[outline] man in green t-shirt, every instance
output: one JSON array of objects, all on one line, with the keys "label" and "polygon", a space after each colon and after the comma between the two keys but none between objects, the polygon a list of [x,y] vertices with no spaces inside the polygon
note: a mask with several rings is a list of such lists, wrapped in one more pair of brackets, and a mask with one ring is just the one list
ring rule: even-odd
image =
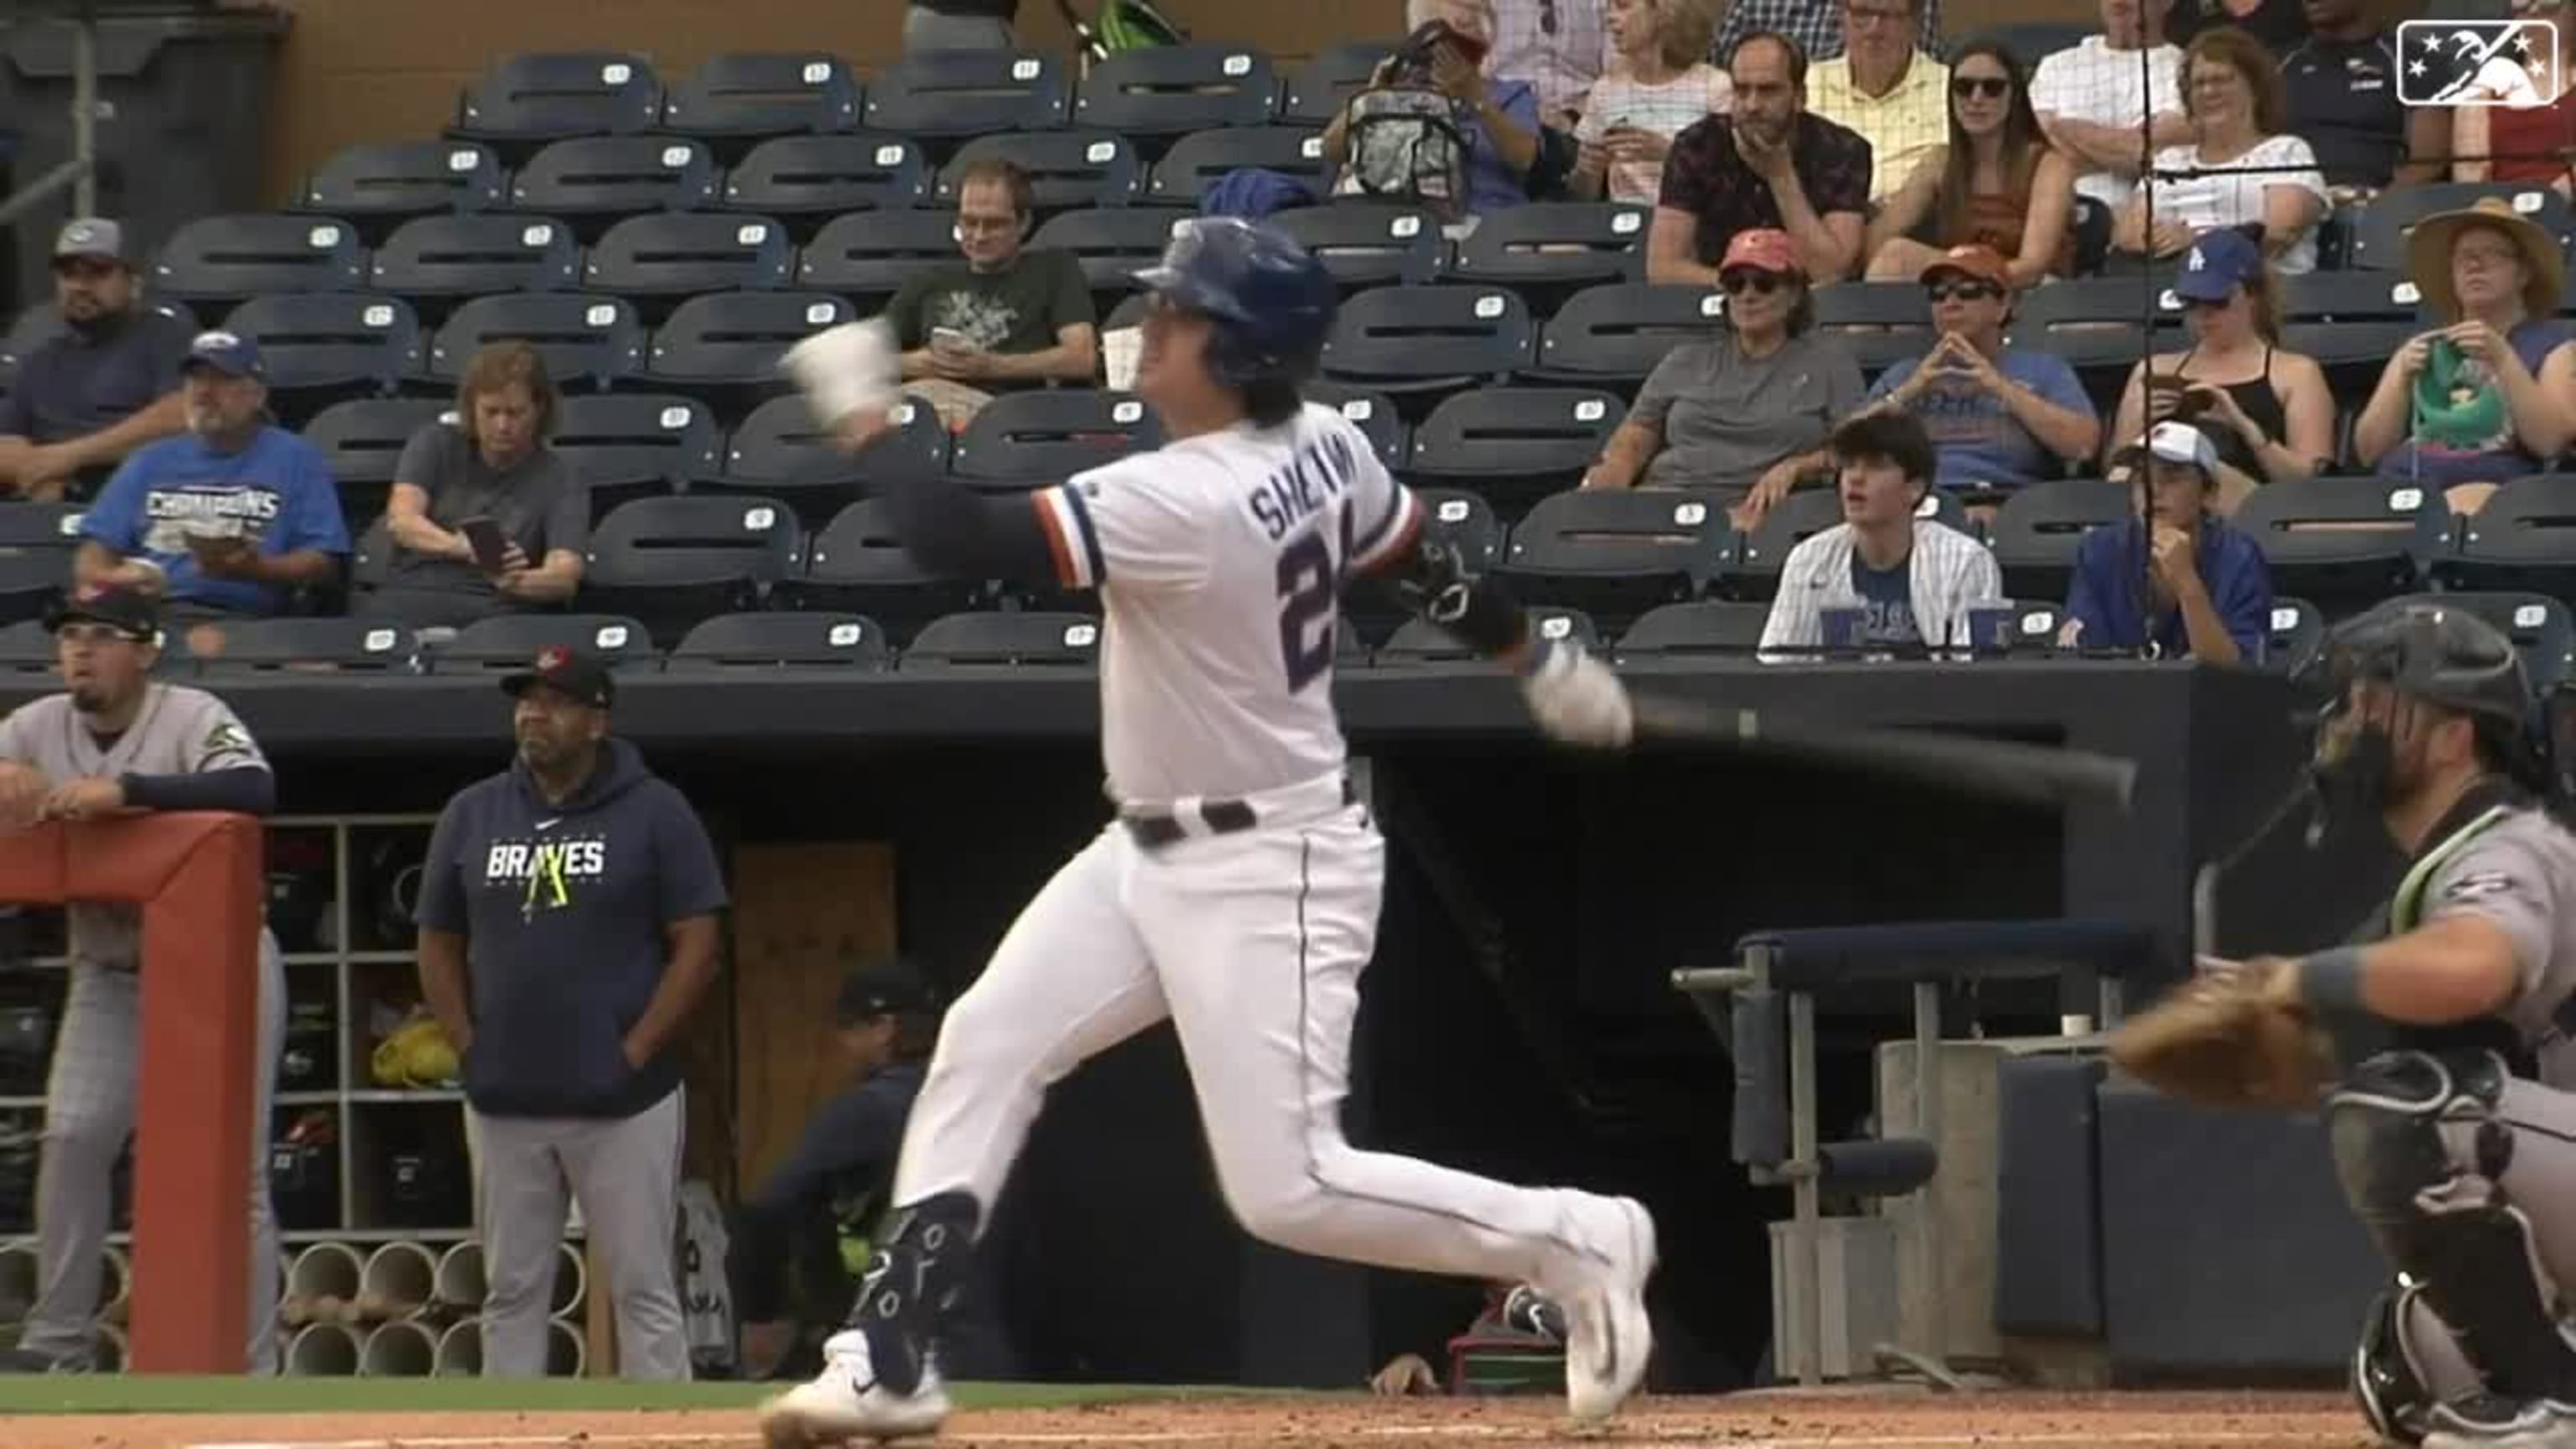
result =
[{"label": "man in green t-shirt", "polygon": [[1025,171],[997,158],[970,166],[959,183],[956,237],[964,263],[915,276],[898,291],[885,313],[901,340],[903,376],[910,390],[930,400],[952,427],[960,426],[993,394],[1059,382],[1070,386],[1094,386],[1099,363],[1096,317],[1090,291],[1077,259],[1068,253],[1023,248],[1033,222],[1032,189]]}]

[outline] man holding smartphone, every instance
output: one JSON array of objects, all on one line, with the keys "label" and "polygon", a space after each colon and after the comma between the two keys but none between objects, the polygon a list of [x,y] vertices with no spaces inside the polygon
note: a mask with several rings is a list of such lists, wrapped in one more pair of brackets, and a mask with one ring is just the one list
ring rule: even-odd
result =
[{"label": "man holding smartphone", "polygon": [[523,342],[487,346],[470,359],[461,377],[455,420],[427,423],[411,438],[398,461],[385,521],[392,546],[386,582],[360,602],[359,613],[417,628],[456,627],[496,614],[555,605],[572,597],[582,578],[589,522],[588,499],[572,469],[546,442],[557,399],[541,355]]},{"label": "man holding smartphone", "polygon": [[1094,386],[1099,366],[1097,315],[1090,289],[1077,259],[1068,252],[1025,248],[1035,220],[1033,186],[1026,172],[1008,160],[992,158],[969,165],[958,182],[955,239],[963,260],[907,279],[883,313],[898,335],[905,389],[932,403],[950,428],[960,428],[995,394],[1053,384]]}]

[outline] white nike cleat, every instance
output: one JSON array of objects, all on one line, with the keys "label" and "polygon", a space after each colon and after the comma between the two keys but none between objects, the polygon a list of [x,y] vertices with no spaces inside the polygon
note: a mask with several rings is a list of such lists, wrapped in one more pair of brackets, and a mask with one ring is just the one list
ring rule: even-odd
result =
[{"label": "white nike cleat", "polygon": [[952,1409],[935,1366],[925,1366],[920,1384],[912,1394],[897,1394],[876,1380],[865,1335],[855,1330],[836,1334],[825,1344],[825,1365],[818,1377],[769,1400],[760,1409],[760,1427],[767,1449],[822,1449],[855,1441],[880,1441],[936,1433]]},{"label": "white nike cleat", "polygon": [[1626,1198],[1603,1199],[1612,1219],[1600,1232],[1599,1245],[1607,1254],[1607,1262],[1586,1261],[1588,1284],[1562,1302],[1567,1324],[1567,1392],[1570,1415],[1579,1422],[1595,1422],[1609,1418],[1634,1391],[1645,1374],[1652,1351],[1653,1331],[1642,1295],[1658,1261],[1655,1223],[1642,1205]]}]

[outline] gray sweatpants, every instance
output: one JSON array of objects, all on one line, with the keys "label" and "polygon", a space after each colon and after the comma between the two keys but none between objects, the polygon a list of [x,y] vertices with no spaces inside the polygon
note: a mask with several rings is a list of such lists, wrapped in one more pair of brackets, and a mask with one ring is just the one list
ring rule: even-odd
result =
[{"label": "gray sweatpants", "polygon": [[[51,1065],[35,1206],[38,1266],[37,1296],[22,1332],[21,1347],[61,1358],[88,1356],[101,1290],[103,1246],[111,1225],[113,1167],[135,1129],[139,1088],[140,979],[136,971],[72,965],[66,1002]],[[251,1139],[248,1372],[273,1375],[279,1365],[274,1325],[280,1281],[278,1230],[271,1206],[268,1158],[275,1074],[285,1031],[287,992],[277,942],[263,929],[260,942],[257,1072]]]},{"label": "gray sweatpants", "polygon": [[1009,22],[993,18],[946,15],[914,3],[907,10],[903,44],[906,54],[938,49],[1012,49],[1016,44]]},{"label": "gray sweatpants", "polygon": [[621,1378],[633,1381],[686,1381],[692,1374],[675,1268],[680,1155],[685,1123],[685,1090],[675,1090],[660,1103],[630,1118],[609,1120],[472,1115],[476,1138],[478,1211],[487,1288],[483,1318],[483,1376],[498,1379],[538,1378],[546,1374],[547,1324],[566,1221],[568,1185],[610,1281],[589,1288],[609,1292],[616,1316]]}]

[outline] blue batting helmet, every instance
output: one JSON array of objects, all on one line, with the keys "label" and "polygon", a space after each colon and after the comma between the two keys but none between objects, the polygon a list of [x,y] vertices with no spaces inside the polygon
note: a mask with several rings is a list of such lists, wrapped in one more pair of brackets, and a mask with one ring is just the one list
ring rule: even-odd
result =
[{"label": "blue batting helmet", "polygon": [[1299,382],[1314,373],[1337,309],[1337,291],[1330,273],[1291,238],[1274,229],[1234,217],[1200,217],[1180,222],[1159,264],[1135,274],[1139,285],[1181,307],[1210,317],[1216,325],[1208,365],[1217,382],[1235,388],[1262,381]]}]

